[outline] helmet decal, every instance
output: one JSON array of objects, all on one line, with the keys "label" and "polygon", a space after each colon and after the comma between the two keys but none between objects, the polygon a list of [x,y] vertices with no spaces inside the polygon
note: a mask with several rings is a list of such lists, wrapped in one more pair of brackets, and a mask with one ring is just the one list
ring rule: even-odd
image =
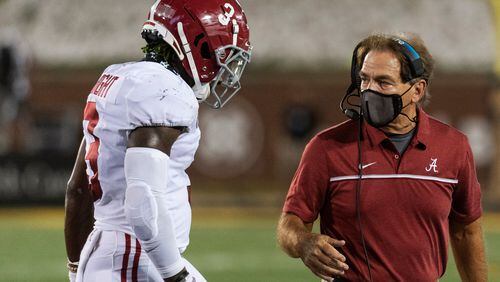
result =
[{"label": "helmet decal", "polygon": [[218,16],[218,18],[219,22],[223,25],[228,25],[231,19],[231,17],[233,17],[235,11],[232,5],[228,3],[224,3],[224,8],[228,10],[222,15],[222,14]]}]

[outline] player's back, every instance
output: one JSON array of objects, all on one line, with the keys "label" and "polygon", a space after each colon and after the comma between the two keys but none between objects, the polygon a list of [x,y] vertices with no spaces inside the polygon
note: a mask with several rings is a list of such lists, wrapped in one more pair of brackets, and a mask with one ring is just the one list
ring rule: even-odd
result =
[{"label": "player's back", "polygon": [[86,144],[86,156],[87,170],[94,199],[94,216],[96,220],[95,227],[104,230],[116,230],[133,234],[125,217],[124,204],[126,185],[124,170],[124,160],[129,135],[135,128],[153,126],[186,127],[186,131],[181,134],[171,149],[166,191],[170,194],[169,208],[180,247],[187,247],[191,217],[189,204],[187,200],[187,188],[190,184],[185,170],[193,161],[195,152],[198,146],[200,134],[197,125],[198,104],[190,87],[177,75],[160,64],[152,62],[133,62],[124,64],[111,65],[103,73],[89,95],[84,113],[83,127]]}]

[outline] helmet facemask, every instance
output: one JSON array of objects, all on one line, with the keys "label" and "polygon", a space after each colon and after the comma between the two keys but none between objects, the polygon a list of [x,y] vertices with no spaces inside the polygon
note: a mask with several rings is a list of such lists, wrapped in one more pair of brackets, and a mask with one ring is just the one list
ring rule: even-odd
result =
[{"label": "helmet facemask", "polygon": [[204,100],[208,105],[215,109],[218,109],[222,107],[241,89],[240,79],[246,66],[250,61],[251,55],[251,48],[247,51],[235,45],[228,45],[218,48],[215,52],[217,63],[220,68],[215,78],[210,83],[211,94],[208,100]]}]

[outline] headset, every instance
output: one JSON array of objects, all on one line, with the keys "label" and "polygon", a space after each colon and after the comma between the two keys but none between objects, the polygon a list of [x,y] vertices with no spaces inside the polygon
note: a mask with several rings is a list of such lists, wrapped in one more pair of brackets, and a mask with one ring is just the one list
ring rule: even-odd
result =
[{"label": "headset", "polygon": [[[353,120],[358,120],[362,114],[360,109],[356,110],[351,108],[345,108],[346,101],[351,106],[359,108],[361,106],[352,104],[348,101],[351,96],[355,96],[359,97],[361,80],[360,81],[359,72],[361,67],[358,61],[358,53],[364,42],[362,41],[356,45],[352,56],[350,76],[351,76],[351,83],[340,103],[340,109],[347,117]],[[406,41],[397,37],[391,37],[392,40],[401,46],[400,51],[409,62],[411,77],[409,78],[413,79],[422,76],[425,70],[424,67],[423,62],[420,56],[413,46]]]},{"label": "headset", "polygon": [[[360,97],[360,88],[361,80],[359,76],[359,72],[361,67],[358,61],[358,53],[364,42],[362,40],[355,48],[353,52],[351,66],[351,83],[340,103],[340,110],[350,119],[358,122],[358,136],[357,140],[358,152],[358,175],[356,189],[356,214],[361,240],[364,252],[365,260],[368,269],[369,277],[369,281],[373,282],[370,264],[361,222],[360,199],[363,173],[362,162],[362,150],[361,146],[362,136],[363,112],[361,106],[353,104],[348,99],[353,96]],[[390,38],[402,47],[398,50],[402,53],[409,63],[411,75],[410,80],[422,76],[425,71],[423,62],[420,56],[411,44],[400,38],[396,37]],[[359,109],[347,108],[344,106],[346,102],[349,105]]]}]

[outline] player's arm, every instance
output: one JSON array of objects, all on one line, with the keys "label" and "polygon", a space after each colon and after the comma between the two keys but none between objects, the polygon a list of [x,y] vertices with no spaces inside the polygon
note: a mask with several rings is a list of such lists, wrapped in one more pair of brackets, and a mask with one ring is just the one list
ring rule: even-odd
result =
[{"label": "player's arm", "polygon": [[277,229],[277,235],[278,243],[285,252],[292,257],[297,258],[301,258],[305,265],[317,276],[328,281],[335,277],[344,275],[344,271],[349,268],[345,262],[345,257],[334,248],[344,246],[345,241],[336,240],[328,236],[319,234],[312,233],[313,223],[306,223],[299,217],[291,213],[282,213]]},{"label": "player's arm", "polygon": [[125,160],[125,172],[127,183],[125,203],[125,211],[127,219],[144,249],[164,280],[174,282],[183,281],[188,274],[181,259],[180,253],[176,245],[176,240],[170,216],[169,217],[166,201],[167,197],[166,190],[168,178],[170,148],[181,132],[179,128],[161,127],[140,127],[132,131],[129,137]]},{"label": "player's arm", "polygon": [[65,219],[64,232],[65,236],[66,250],[69,262],[68,266],[73,265],[70,270],[74,275],[77,263],[79,261],[80,253],[93,226],[93,203],[90,191],[88,188],[88,181],[85,169],[85,141],[82,140],[74,166],[73,170],[67,185],[65,200]]},{"label": "player's arm", "polygon": [[481,217],[475,221],[467,225],[450,220],[450,240],[456,264],[458,270],[462,281],[476,281],[480,282],[488,280],[487,275],[487,266],[485,254]]}]

